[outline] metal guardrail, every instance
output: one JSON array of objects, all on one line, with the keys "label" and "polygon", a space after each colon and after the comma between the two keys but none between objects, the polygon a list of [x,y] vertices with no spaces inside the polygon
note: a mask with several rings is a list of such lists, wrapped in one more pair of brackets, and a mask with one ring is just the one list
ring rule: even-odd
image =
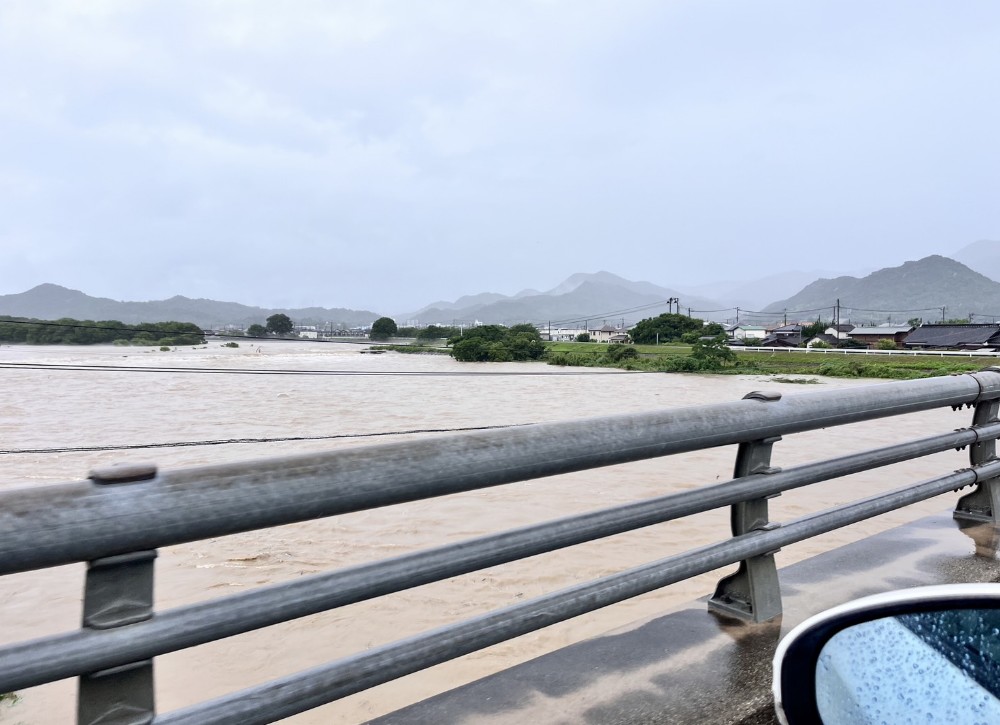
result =
[{"label": "metal guardrail", "polygon": [[[88,561],[81,629],[0,648],[0,693],[79,676],[78,719],[79,723],[268,723],[459,656],[705,572],[739,562],[738,572],[721,580],[709,607],[751,622],[767,621],[782,611],[773,553],[783,546],[953,490],[977,487],[959,500],[955,517],[995,521],[1000,509],[995,441],[1000,435],[1000,369],[984,372],[790,396],[754,392],[737,402],[488,431],[267,460],[160,472],[151,466],[114,467],[93,472],[88,480],[0,492],[0,575],[77,562]],[[205,602],[152,613],[153,560],[159,547],[592,468],[734,444],[739,446],[733,480],[303,578]],[[731,538],[367,651],[240,692],[163,715],[155,715],[152,662],[156,656],[427,583],[724,506],[732,506]],[[771,448],[783,435],[950,406],[975,406],[972,427],[782,470],[770,466]],[[784,491],[942,451],[969,446],[971,467],[778,525],[768,520],[767,499]]]}]

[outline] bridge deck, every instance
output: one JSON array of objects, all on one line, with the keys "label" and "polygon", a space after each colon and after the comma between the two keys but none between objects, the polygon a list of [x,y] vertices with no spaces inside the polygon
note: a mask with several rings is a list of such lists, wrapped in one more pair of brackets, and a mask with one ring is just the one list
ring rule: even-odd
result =
[{"label": "bridge deck", "polygon": [[774,723],[770,691],[771,659],[779,637],[810,615],[851,599],[893,589],[940,583],[1000,581],[1000,564],[996,554],[1000,530],[992,525],[960,526],[948,512],[900,527],[779,570],[785,615],[770,624],[748,625],[719,618],[708,611],[704,600],[622,630],[576,644],[374,720],[379,725],[486,723],[492,725],[586,723],[597,725],[634,725],[652,723]]}]

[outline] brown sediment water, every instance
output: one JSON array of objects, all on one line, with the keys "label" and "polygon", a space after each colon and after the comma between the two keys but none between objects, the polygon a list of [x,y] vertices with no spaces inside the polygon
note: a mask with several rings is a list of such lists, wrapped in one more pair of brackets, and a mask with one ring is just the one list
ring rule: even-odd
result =
[{"label": "brown sediment water", "polygon": [[[434,375],[251,375],[0,368],[0,451],[227,439],[346,435],[543,422],[736,400],[751,390],[766,389],[793,395],[832,388],[876,384],[880,381],[817,378],[822,385],[780,384],[758,376],[640,375],[587,369],[576,375],[555,375],[566,370],[533,363],[461,364],[441,355],[360,355],[358,345],[268,342],[229,349],[214,341],[206,347],[162,352],[140,348],[0,347],[0,362],[83,365],[196,367],[217,370],[313,370]],[[731,477],[735,448],[727,447],[527,482],[161,549],[156,565],[156,607],[163,609],[550,519],[708,484]],[[504,565],[157,658],[157,708],[162,713],[263,682],[451,622],[725,538],[729,531],[729,511],[720,510]],[[710,593],[722,571],[690,580],[391,682],[288,720],[297,723],[354,723],[369,719],[565,645],[625,625]],[[0,487],[33,486],[83,478],[91,468],[124,461],[150,461],[165,469],[359,446],[431,434],[404,435],[118,451],[15,453],[0,455]],[[84,565],[0,577],[0,643],[17,642],[78,627]],[[787,466],[969,426],[972,412],[946,409],[789,436],[774,446],[773,465]],[[967,453],[949,452],[787,493],[771,502],[773,520],[787,519],[967,466]],[[953,498],[942,497],[786,548],[777,555],[780,566],[953,505]],[[0,723],[54,723],[74,720],[75,682],[68,681],[25,690],[16,706],[0,706]]]}]

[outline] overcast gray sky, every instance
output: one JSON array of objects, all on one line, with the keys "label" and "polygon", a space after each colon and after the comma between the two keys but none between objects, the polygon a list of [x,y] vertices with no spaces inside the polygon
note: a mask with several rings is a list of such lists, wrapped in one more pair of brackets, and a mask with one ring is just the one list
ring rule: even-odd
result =
[{"label": "overcast gray sky", "polygon": [[179,294],[270,306],[339,306],[395,313],[466,294],[552,288],[572,272],[603,270],[672,287],[795,269],[849,270],[892,266],[1000,234],[1000,2],[983,1],[579,0],[220,1],[4,0],[0,8],[0,293],[15,293],[47,281],[118,300],[160,299]]}]

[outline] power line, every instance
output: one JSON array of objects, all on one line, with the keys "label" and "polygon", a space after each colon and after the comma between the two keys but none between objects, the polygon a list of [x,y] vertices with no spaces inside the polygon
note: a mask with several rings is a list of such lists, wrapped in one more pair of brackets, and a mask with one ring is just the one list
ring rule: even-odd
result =
[{"label": "power line", "polygon": [[434,428],[365,433],[257,438],[237,438],[210,440],[98,446],[58,447],[25,449],[12,449],[0,450],[0,455],[41,454],[111,451],[209,446],[233,444],[262,443],[343,439],[394,436],[429,433],[445,433],[500,429],[533,425],[528,423],[515,424],[446,428]]},{"label": "power line", "polygon": [[362,371],[340,370],[255,369],[235,368],[230,369],[175,367],[147,367],[143,366],[28,363],[0,362],[0,368],[23,370],[72,372],[128,372],[151,373],[194,374],[276,375],[349,376],[420,377],[471,377],[550,376],[613,375],[645,373],[645,371],[600,370],[596,371],[585,370],[531,371],[493,371],[485,372],[463,371]]},{"label": "power line", "polygon": [[[636,312],[663,306],[668,305],[668,300],[663,300],[634,307],[586,315],[580,315],[570,318],[559,320],[551,320],[552,324],[565,324],[593,319],[609,317]],[[537,322],[546,322],[544,319]]]},{"label": "power line", "polygon": [[912,312],[920,312],[933,311],[938,312],[941,310],[941,306],[926,308],[914,308],[899,310],[883,310],[859,308],[846,305],[842,305],[842,308],[847,308],[852,310],[852,312],[869,312],[883,314],[905,313]]}]

